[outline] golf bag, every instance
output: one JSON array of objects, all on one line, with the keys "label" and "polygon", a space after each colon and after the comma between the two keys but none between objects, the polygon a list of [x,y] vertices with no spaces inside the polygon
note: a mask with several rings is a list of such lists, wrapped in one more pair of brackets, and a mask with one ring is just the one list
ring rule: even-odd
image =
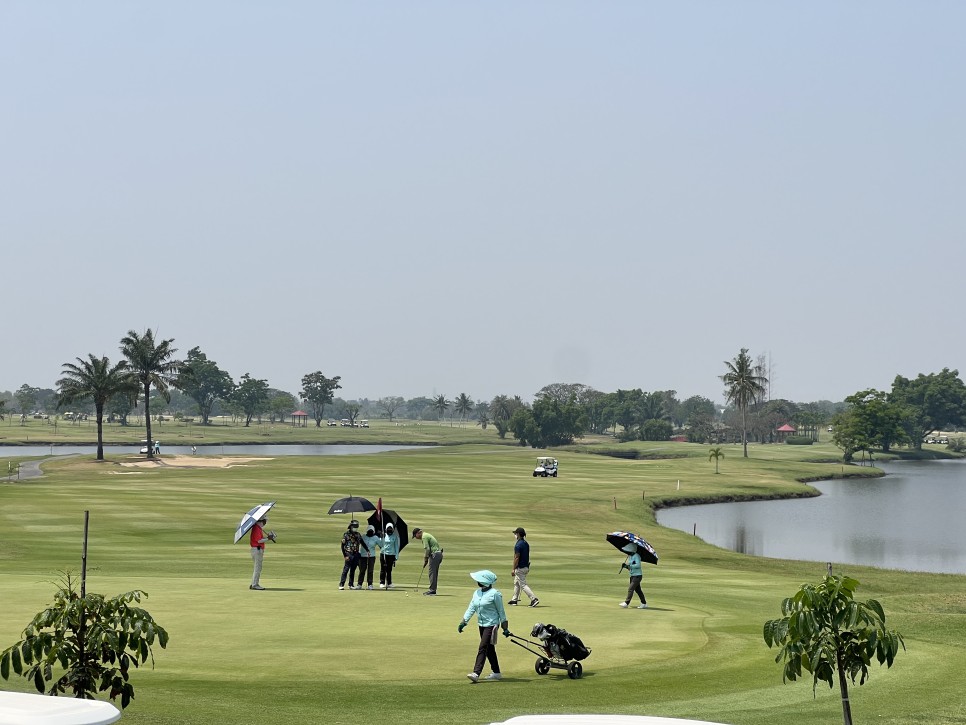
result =
[{"label": "golf bag", "polygon": [[567,661],[574,660],[583,660],[589,656],[590,651],[577,636],[551,624],[544,624],[537,622],[531,632],[531,636],[537,638],[542,644],[550,656]]}]

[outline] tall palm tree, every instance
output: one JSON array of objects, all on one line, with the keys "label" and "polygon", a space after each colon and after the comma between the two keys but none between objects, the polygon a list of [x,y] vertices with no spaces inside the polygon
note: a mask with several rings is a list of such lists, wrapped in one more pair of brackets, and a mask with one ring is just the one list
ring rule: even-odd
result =
[{"label": "tall palm tree", "polygon": [[446,400],[445,395],[441,394],[432,399],[432,407],[437,410],[440,422],[450,404],[450,401]]},{"label": "tall palm tree", "polygon": [[173,339],[156,341],[152,330],[148,328],[142,336],[132,329],[121,341],[121,351],[128,363],[130,373],[136,380],[141,393],[144,397],[147,446],[147,456],[153,459],[154,451],[151,429],[150,400],[150,392],[152,385],[166,402],[170,402],[169,387],[181,369],[183,363],[172,358],[177,350],[171,346]]},{"label": "tall palm tree", "polygon": [[108,358],[89,354],[89,361],[76,357],[77,363],[63,363],[62,377],[57,383],[59,391],[58,406],[89,398],[94,403],[97,428],[97,449],[96,460],[103,460],[103,414],[105,405],[116,395],[136,396],[137,390],[136,385],[127,372],[127,362],[123,360],[112,366]]},{"label": "tall palm tree", "polygon": [[727,402],[734,404],[741,414],[742,430],[743,456],[747,458],[747,429],[746,414],[749,407],[760,400],[765,392],[768,381],[762,373],[760,366],[754,364],[746,348],[742,348],[738,356],[732,361],[724,361],[728,371],[720,377],[725,385],[725,394]]},{"label": "tall palm tree", "polygon": [[474,404],[471,398],[464,393],[461,393],[454,403],[454,410],[460,414],[460,423],[462,428],[465,417],[473,408]]}]

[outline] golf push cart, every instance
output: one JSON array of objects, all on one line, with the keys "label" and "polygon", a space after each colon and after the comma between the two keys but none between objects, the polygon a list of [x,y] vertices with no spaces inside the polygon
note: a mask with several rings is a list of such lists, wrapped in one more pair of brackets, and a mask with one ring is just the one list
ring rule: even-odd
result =
[{"label": "golf push cart", "polygon": [[543,476],[544,477],[550,476],[557,477],[558,469],[557,459],[550,457],[537,457],[537,465],[533,472],[533,477]]},{"label": "golf push cart", "polygon": [[509,637],[513,643],[538,656],[535,665],[535,670],[538,675],[547,675],[553,668],[566,670],[569,678],[578,679],[582,677],[583,668],[580,660],[586,659],[592,651],[585,647],[580,638],[551,624],[538,623],[533,626],[530,636],[535,637],[537,642],[510,633]]}]

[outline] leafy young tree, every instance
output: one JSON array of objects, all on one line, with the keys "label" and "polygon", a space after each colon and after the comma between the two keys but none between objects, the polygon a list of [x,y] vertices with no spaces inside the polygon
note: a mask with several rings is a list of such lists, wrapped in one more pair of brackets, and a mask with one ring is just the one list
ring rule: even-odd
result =
[{"label": "leafy young tree", "polygon": [[256,379],[245,373],[241,378],[239,383],[232,395],[232,401],[238,405],[245,418],[245,427],[249,426],[253,418],[267,410],[269,398],[269,387],[266,380]]},{"label": "leafy young tree", "polygon": [[471,398],[466,393],[461,393],[454,402],[454,410],[460,414],[460,426],[461,428],[467,414],[472,411],[474,404]]},{"label": "leafy young tree", "polygon": [[496,427],[499,439],[504,439],[507,432],[511,432],[509,423],[514,413],[524,405],[519,395],[512,398],[505,395],[499,395],[494,397],[490,404],[490,412],[494,426]]},{"label": "leafy young tree", "polygon": [[127,362],[129,371],[139,384],[141,397],[143,395],[146,428],[147,450],[147,458],[153,458],[154,454],[150,408],[150,393],[153,386],[165,400],[170,400],[169,387],[181,369],[182,363],[173,357],[177,350],[172,347],[173,339],[156,341],[152,330],[148,328],[142,336],[132,329],[121,341],[121,351]]},{"label": "leafy young tree", "polygon": [[229,399],[236,385],[228,372],[220,369],[215,361],[209,360],[199,347],[193,347],[188,353],[175,386],[195,402],[203,425],[209,425],[212,408],[217,401]]},{"label": "leafy young tree", "polygon": [[336,376],[332,378],[328,378],[319,370],[301,377],[302,389],[299,394],[304,401],[310,405],[312,416],[316,423],[317,427],[321,427],[321,421],[324,417],[325,406],[333,402],[335,390],[341,389],[340,381],[342,376]]},{"label": "leafy young tree", "polygon": [[269,399],[268,404],[268,411],[272,422],[278,421],[284,423],[286,417],[292,414],[295,410],[297,406],[297,401],[291,394],[281,391],[273,389],[269,389],[268,394]]},{"label": "leafy young tree", "polygon": [[6,399],[0,399],[0,421],[5,420],[5,408],[7,401]]},{"label": "leafy young tree", "polygon": [[150,660],[154,667],[153,645],[167,648],[168,634],[147,611],[136,606],[146,594],[138,589],[110,598],[94,593],[78,594],[75,581],[68,574],[55,595],[53,603],[36,615],[23,632],[23,638],[0,653],[0,676],[8,680],[12,671],[32,681],[37,691],[43,694],[56,695],[71,691],[76,698],[93,699],[98,692],[106,692],[112,701],[120,696],[122,710],[134,699],[134,687],[129,678],[131,670]]},{"label": "leafy young tree", "polygon": [[130,398],[138,394],[132,379],[128,374],[126,361],[121,361],[112,366],[108,358],[89,354],[89,359],[76,358],[77,363],[67,363],[63,365],[62,377],[57,383],[60,392],[58,406],[90,398],[94,405],[97,433],[96,460],[104,460],[103,437],[103,417],[106,404],[115,396]]},{"label": "leafy young tree", "polygon": [[848,680],[855,684],[857,677],[861,686],[869,678],[869,667],[873,658],[890,668],[900,648],[905,649],[903,638],[897,631],[886,629],[886,616],[880,603],[873,599],[863,602],[854,600],[854,593],[860,582],[848,577],[827,575],[819,585],[804,584],[794,597],[784,599],[781,605],[782,618],[765,622],[763,634],[767,647],[780,647],[775,662],[783,664],[783,681],[796,681],[804,669],[813,675],[813,692],[819,681],[826,682],[832,689],[837,672],[845,725],[853,725],[848,688]]},{"label": "leafy young tree", "polygon": [[727,402],[734,404],[739,411],[741,416],[743,456],[747,458],[747,412],[749,407],[761,399],[765,392],[768,381],[761,372],[760,368],[753,364],[747,348],[741,348],[739,355],[732,361],[724,361],[728,371],[720,377],[725,386],[725,394]]}]

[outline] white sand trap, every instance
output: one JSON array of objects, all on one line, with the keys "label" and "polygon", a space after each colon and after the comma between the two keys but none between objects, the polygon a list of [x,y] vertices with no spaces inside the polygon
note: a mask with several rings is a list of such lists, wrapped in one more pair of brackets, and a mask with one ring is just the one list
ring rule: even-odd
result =
[{"label": "white sand trap", "polygon": [[255,462],[274,460],[268,457],[250,457],[228,456],[217,457],[192,455],[188,456],[180,455],[176,456],[165,456],[153,459],[147,459],[131,461],[121,461],[120,465],[126,467],[147,468],[159,467],[182,468],[228,468]]}]

